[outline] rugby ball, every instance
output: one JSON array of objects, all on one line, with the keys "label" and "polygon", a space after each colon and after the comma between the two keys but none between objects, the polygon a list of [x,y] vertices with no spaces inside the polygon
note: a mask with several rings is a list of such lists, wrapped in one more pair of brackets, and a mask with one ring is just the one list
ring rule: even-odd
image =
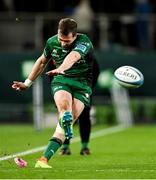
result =
[{"label": "rugby ball", "polygon": [[144,81],[144,77],[143,75],[138,69],[131,66],[122,66],[118,68],[117,68],[114,73],[114,76],[117,80],[120,85],[124,87],[131,88],[136,88],[140,87],[143,83]]}]

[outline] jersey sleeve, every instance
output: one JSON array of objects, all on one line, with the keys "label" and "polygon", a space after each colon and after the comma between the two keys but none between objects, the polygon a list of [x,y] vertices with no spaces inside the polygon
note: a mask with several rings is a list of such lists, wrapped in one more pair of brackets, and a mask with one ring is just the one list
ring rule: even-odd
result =
[{"label": "jersey sleeve", "polygon": [[73,47],[73,51],[75,51],[79,52],[82,58],[84,58],[84,56],[88,54],[88,52],[92,50],[93,48],[93,46],[90,40],[86,35],[85,38],[81,39],[77,41],[74,48]]},{"label": "jersey sleeve", "polygon": [[49,59],[50,57],[51,59],[51,52],[48,40],[47,39],[46,45],[45,45],[43,53],[45,57]]}]

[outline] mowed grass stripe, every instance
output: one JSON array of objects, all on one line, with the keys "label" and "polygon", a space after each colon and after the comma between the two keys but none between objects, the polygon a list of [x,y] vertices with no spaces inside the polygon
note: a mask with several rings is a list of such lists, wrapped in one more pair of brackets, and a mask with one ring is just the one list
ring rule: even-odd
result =
[{"label": "mowed grass stripe", "polygon": [[[99,137],[104,136],[115,133],[122,131],[126,129],[127,128],[121,125],[120,125],[118,126],[117,126],[105,129],[99,130],[95,132],[91,133],[91,139],[93,139]],[[18,156],[23,156],[31,154],[42,151],[44,150],[46,146],[39,146],[41,147],[37,147],[26,151],[21,152],[6,156],[2,157],[0,157],[0,161],[3,161],[14,158]],[[75,143],[80,141],[80,138],[79,137],[75,137],[71,142],[71,143]]]}]

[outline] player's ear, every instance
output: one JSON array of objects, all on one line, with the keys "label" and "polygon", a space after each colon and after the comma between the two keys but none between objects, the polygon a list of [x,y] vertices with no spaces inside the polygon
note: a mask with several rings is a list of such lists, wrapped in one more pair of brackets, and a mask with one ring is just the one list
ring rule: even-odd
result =
[{"label": "player's ear", "polygon": [[74,40],[77,38],[77,33],[73,36]]}]

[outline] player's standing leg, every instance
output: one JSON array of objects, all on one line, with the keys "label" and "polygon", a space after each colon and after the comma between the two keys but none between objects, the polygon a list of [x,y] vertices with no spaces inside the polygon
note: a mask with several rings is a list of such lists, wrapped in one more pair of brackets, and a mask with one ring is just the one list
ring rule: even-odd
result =
[{"label": "player's standing leg", "polygon": [[90,107],[85,107],[83,111],[79,117],[79,128],[81,140],[82,147],[81,148],[80,154],[83,155],[89,155],[90,153],[90,151],[88,147],[89,140],[90,136],[91,128],[90,111]]}]

